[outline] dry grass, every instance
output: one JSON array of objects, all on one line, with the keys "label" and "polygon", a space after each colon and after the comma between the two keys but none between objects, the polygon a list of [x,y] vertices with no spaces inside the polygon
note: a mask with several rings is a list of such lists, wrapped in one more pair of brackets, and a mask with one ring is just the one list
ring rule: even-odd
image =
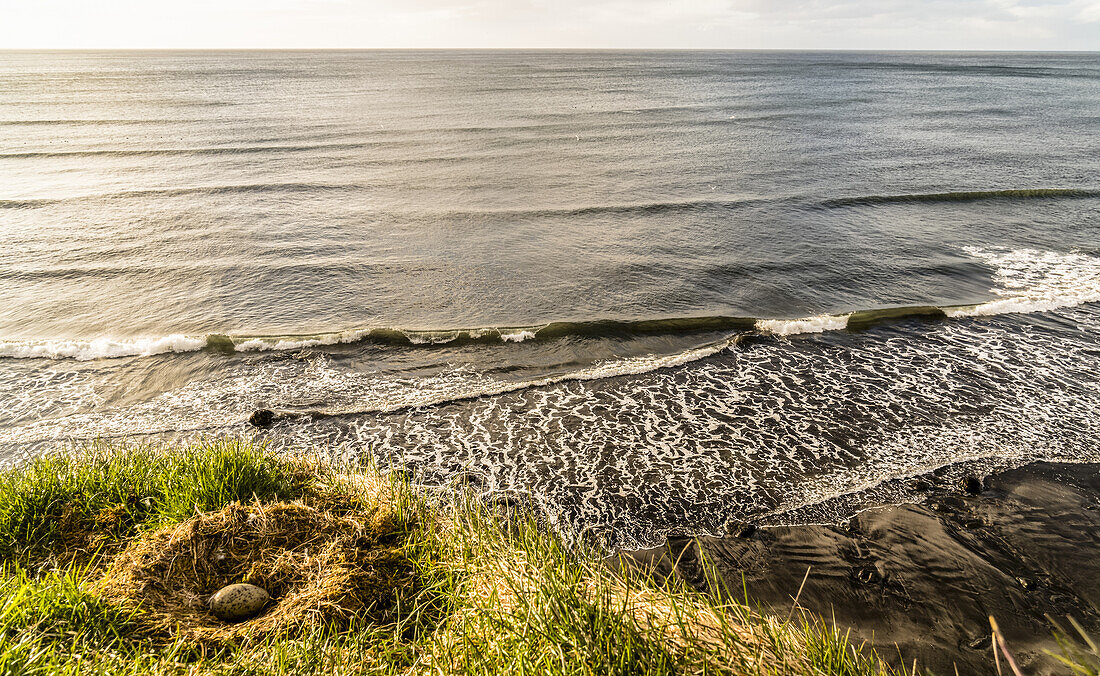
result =
[{"label": "dry grass", "polygon": [[[416,586],[412,565],[404,551],[404,527],[377,494],[352,503],[339,494],[331,493],[305,501],[230,505],[138,537],[113,560],[97,589],[104,598],[125,607],[140,608],[137,624],[153,638],[184,641],[205,646],[249,642],[272,635],[284,635],[313,627],[345,625],[354,618],[383,622],[400,594]],[[221,622],[208,611],[208,599],[221,588],[234,582],[248,582],[267,590],[274,601],[257,617],[235,624]]]}]

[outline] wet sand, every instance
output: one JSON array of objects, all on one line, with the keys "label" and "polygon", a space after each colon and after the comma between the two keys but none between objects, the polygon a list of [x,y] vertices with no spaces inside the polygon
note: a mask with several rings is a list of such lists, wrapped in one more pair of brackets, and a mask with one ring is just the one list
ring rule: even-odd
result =
[{"label": "wet sand", "polygon": [[[1064,624],[1066,615],[1074,616],[1093,636],[1100,634],[1100,465],[1038,463],[966,484],[931,475],[913,482],[927,497],[923,504],[875,507],[862,512],[842,526],[745,527],[727,538],[701,538],[698,544],[734,593],[741,593],[786,616],[809,568],[798,603],[807,610],[852,629],[854,642],[872,641],[883,658],[895,664],[901,661],[941,674],[994,674],[988,617],[994,615],[1018,663],[1030,674],[1066,673],[1043,649],[1058,651],[1046,614]],[[694,539],[676,539],[663,548],[631,553],[631,561],[654,566],[656,575],[669,576],[675,560],[678,573],[700,588],[707,587]]]}]

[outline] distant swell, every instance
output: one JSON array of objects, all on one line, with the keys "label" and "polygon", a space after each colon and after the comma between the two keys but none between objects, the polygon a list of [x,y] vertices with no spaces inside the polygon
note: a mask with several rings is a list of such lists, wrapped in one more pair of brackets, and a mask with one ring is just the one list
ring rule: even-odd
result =
[{"label": "distant swell", "polygon": [[68,119],[10,119],[0,120],[0,126],[72,126],[87,125],[91,126],[108,125],[158,125],[183,122],[178,119],[157,119],[153,118],[141,119],[128,118],[112,119],[72,118]]},{"label": "distant swell", "polygon": [[214,334],[203,336],[174,335],[146,338],[100,338],[89,340],[0,340],[0,357],[86,360],[209,350],[221,352],[282,351],[347,344],[366,343],[399,346],[453,346],[471,344],[501,344],[574,338],[625,338],[649,335],[680,335],[712,333],[759,333],[786,336],[836,330],[863,330],[891,321],[916,318],[936,320],[1015,313],[1042,312],[1100,301],[1100,258],[1078,253],[1062,253],[1031,250],[990,250],[971,247],[965,252],[995,268],[994,299],[980,304],[945,306],[920,305],[878,308],[790,319],[714,316],[629,320],[562,321],[533,326],[465,328],[431,330],[379,327],[300,335],[236,335]]},{"label": "distant swell", "polygon": [[1091,198],[1100,197],[1100,190],[1072,189],[1039,189],[1025,189],[908,194],[863,196],[833,199],[821,202],[821,206],[828,208],[881,204],[904,203],[965,202],[988,200],[1012,200],[1070,198]]},{"label": "distant swell", "polygon": [[92,194],[58,198],[37,198],[10,200],[0,200],[0,209],[32,208],[73,201],[122,199],[161,196],[213,195],[255,193],[282,193],[360,190],[363,186],[352,184],[278,183],[262,183],[256,184],[201,186],[124,191]]},{"label": "distant swell", "polygon": [[[1100,189],[1037,188],[1002,190],[855,196],[815,201],[802,197],[765,198],[741,195],[705,196],[660,200],[604,204],[561,205],[527,208],[493,208],[470,210],[417,211],[419,215],[486,219],[515,218],[519,219],[575,217],[609,215],[650,215],[716,211],[729,211],[776,203],[788,204],[795,208],[826,209],[909,203],[959,203],[995,200],[1083,199],[1100,197]],[[70,196],[0,200],[0,209],[34,208],[72,201],[166,197],[189,195],[210,195],[255,192],[304,192],[357,191],[369,187],[360,184],[266,183],[260,184],[209,186],[192,186],[123,191]],[[320,148],[352,147],[357,144],[333,144],[320,146],[264,146],[228,148],[117,151],[109,150],[0,154],[0,159],[23,157],[79,157],[97,155],[156,155],[190,153],[207,153],[211,154],[277,151],[302,151]]]},{"label": "distant swell", "polygon": [[[551,208],[515,209],[453,210],[418,213],[439,217],[486,218],[547,218],[629,214],[656,214],[698,211],[710,209],[736,209],[759,203],[763,200],[729,198],[725,199],[689,199],[677,201],[661,201],[618,204],[566,206]],[[364,185],[352,184],[271,183],[265,184],[185,187],[111,192],[53,198],[49,197],[7,200],[0,200],[0,209],[36,208],[65,202],[153,197],[167,197],[187,195],[209,195],[254,192],[269,192],[352,191],[365,189]]]},{"label": "distant swell", "polygon": [[[654,214],[682,212],[710,209],[735,209],[759,203],[767,200],[726,198],[724,199],[693,199],[582,206],[537,209],[495,210],[472,212],[462,212],[461,215],[474,216],[544,217],[632,214]],[[458,211],[447,215],[459,215]]]},{"label": "distant swell", "polygon": [[35,151],[0,153],[0,159],[62,158],[69,157],[77,158],[106,156],[111,157],[148,157],[194,155],[230,155],[275,152],[307,152],[325,150],[346,150],[363,149],[385,145],[385,142],[349,142],[347,143],[328,143],[285,145],[263,145],[179,148],[152,148],[63,150]]}]

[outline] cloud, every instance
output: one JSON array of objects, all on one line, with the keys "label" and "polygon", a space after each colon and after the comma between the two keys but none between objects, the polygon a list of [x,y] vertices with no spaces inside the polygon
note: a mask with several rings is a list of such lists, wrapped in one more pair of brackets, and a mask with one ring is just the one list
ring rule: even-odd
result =
[{"label": "cloud", "polygon": [[1100,0],[191,0],[185,3],[159,0],[0,0],[0,47],[590,47],[860,49],[1100,49]]},{"label": "cloud", "polygon": [[[1086,22],[1100,22],[1100,2],[1094,1],[1083,1],[1074,3],[1077,7],[1077,15],[1080,20]],[[1100,42],[1100,38],[1098,38],[1097,42]]]}]

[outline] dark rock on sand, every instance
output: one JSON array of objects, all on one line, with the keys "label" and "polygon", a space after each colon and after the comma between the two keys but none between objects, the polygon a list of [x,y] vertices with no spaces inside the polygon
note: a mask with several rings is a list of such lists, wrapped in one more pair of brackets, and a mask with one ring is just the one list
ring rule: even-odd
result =
[{"label": "dark rock on sand", "polygon": [[248,420],[249,424],[261,428],[268,428],[274,423],[275,417],[275,413],[268,409],[258,409],[252,413]]},{"label": "dark rock on sand", "polygon": [[977,650],[982,650],[990,648],[992,644],[992,639],[991,635],[983,635],[969,642],[968,647]]},{"label": "dark rock on sand", "polygon": [[735,521],[726,524],[725,531],[729,536],[740,538],[750,538],[757,533],[758,528],[755,524]]},{"label": "dark rock on sand", "polygon": [[505,511],[511,511],[521,509],[530,504],[527,496],[518,493],[508,492],[499,492],[492,494],[489,498],[489,505],[496,510]]},{"label": "dark rock on sand", "polygon": [[960,479],[960,488],[967,493],[972,495],[976,495],[983,492],[983,484],[980,478],[972,475]]},{"label": "dark rock on sand", "polygon": [[857,569],[854,573],[856,579],[865,584],[870,584],[878,582],[882,580],[882,577],[876,569],[872,567],[865,567]]},{"label": "dark rock on sand", "polygon": [[947,514],[955,512],[954,506],[939,500],[935,500],[927,503],[927,508],[932,511]]},{"label": "dark rock on sand", "polygon": [[449,477],[448,482],[449,486],[453,488],[461,488],[469,490],[481,490],[485,488],[487,483],[484,477],[476,472],[468,471],[459,471]]}]

